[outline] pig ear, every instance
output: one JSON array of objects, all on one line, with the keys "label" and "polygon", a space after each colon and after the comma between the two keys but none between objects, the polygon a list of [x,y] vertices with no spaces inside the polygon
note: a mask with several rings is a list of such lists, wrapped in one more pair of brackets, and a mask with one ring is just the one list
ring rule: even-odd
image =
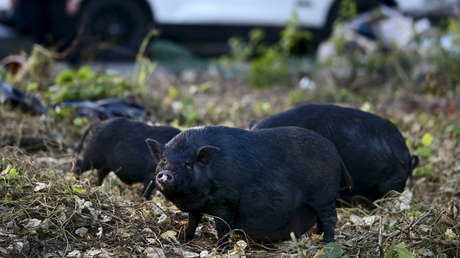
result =
[{"label": "pig ear", "polygon": [[251,120],[249,123],[249,129],[252,129],[255,125],[257,122],[256,120]]},{"label": "pig ear", "polygon": [[154,159],[157,163],[160,161],[163,150],[163,145],[157,141],[153,139],[149,138],[148,137],[145,141],[151,152],[154,158]]},{"label": "pig ear", "polygon": [[197,162],[199,162],[205,165],[206,164],[210,161],[216,152],[220,150],[218,147],[213,146],[209,145],[207,145],[200,147],[197,151]]}]

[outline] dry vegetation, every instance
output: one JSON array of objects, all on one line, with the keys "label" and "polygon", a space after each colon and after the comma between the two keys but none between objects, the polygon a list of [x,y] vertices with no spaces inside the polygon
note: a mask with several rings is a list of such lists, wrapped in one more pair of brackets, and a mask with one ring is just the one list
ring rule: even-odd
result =
[{"label": "dry vegetation", "polygon": [[[140,60],[140,69],[130,86],[128,80],[123,80],[125,92],[117,92],[117,96],[131,95],[144,105],[151,114],[151,124],[167,124],[183,128],[204,124],[218,124],[246,128],[251,119],[259,119],[301,103],[315,103],[324,102],[363,109],[391,119],[403,133],[412,152],[418,154],[421,161],[413,176],[411,183],[402,194],[392,193],[375,203],[377,208],[370,210],[358,207],[338,209],[339,222],[336,229],[336,243],[325,246],[320,241],[321,236],[310,234],[301,238],[265,246],[252,243],[240,235],[235,235],[229,251],[216,250],[217,237],[211,216],[204,218],[193,241],[179,244],[174,235],[185,226],[187,217],[157,193],[151,202],[139,198],[140,187],[123,185],[112,173],[101,187],[94,187],[95,172],[86,173],[79,179],[69,172],[72,165],[72,149],[92,119],[78,117],[72,110],[51,115],[36,115],[3,104],[0,110],[0,257],[102,257],[125,256],[172,257],[208,257],[245,255],[249,257],[347,257],[460,257],[460,99],[457,74],[431,73],[421,82],[407,76],[408,70],[400,70],[398,75],[381,74],[378,68],[392,74],[391,64],[385,64],[386,56],[375,69],[373,74],[366,70],[350,80],[331,80],[331,74],[326,66],[311,75],[317,85],[309,90],[296,87],[277,86],[256,90],[250,88],[244,79],[225,80],[219,75],[204,75],[190,83],[159,73],[145,74],[153,69],[152,64],[145,60]],[[30,81],[12,81],[24,89],[32,89],[44,100],[48,99],[40,89],[52,85],[56,79],[39,77],[40,88],[31,87]],[[92,85],[93,78],[100,78],[85,69],[84,77],[79,77],[81,85],[75,85],[73,80],[66,82],[72,90]],[[120,78],[101,76],[118,82]],[[401,56],[397,54],[392,58],[397,62]]]},{"label": "dry vegetation", "polygon": [[[0,168],[0,210],[0,256],[40,256],[95,257],[145,255],[152,257],[191,257],[198,256],[207,257],[228,254],[216,249],[216,235],[211,217],[205,218],[194,241],[182,244],[175,240],[175,233],[185,224],[186,215],[179,211],[158,193],[152,201],[144,201],[138,197],[139,187],[128,187],[119,182],[112,174],[101,187],[93,186],[95,175],[87,172],[79,181],[69,171],[71,167],[71,147],[75,145],[86,125],[74,124],[72,116],[59,119],[25,113],[2,105],[0,112],[2,123],[1,131]],[[459,99],[451,99],[449,107],[435,106],[444,98],[420,95],[401,89],[395,93],[388,88],[370,89],[355,98],[369,101],[363,106],[359,100],[338,104],[363,108],[393,119],[407,139],[412,151],[417,151],[421,158],[421,166],[414,172],[413,187],[401,194],[392,194],[376,203],[377,209],[339,208],[339,223],[336,230],[336,243],[325,247],[319,241],[319,236],[313,235],[269,246],[251,245],[247,247],[240,241],[227,253],[234,255],[245,253],[248,257],[285,256],[310,256],[341,257],[342,253],[352,257],[408,257],[417,256],[454,257],[460,254],[460,219],[459,215],[460,181],[460,152]],[[202,91],[202,84],[188,85],[176,82],[162,83],[156,81],[150,83],[156,99],[161,101],[160,108],[152,108],[154,122],[188,126],[186,108],[198,113],[189,124],[210,123],[246,127],[249,120],[282,110],[293,105],[290,101],[293,89],[275,88],[254,91],[236,82],[213,81]],[[42,148],[31,148],[22,140],[25,137],[42,139]],[[194,100],[189,106],[172,107],[184,96]],[[314,93],[305,102],[321,102]],[[171,93],[171,85],[175,86],[176,93]]]}]

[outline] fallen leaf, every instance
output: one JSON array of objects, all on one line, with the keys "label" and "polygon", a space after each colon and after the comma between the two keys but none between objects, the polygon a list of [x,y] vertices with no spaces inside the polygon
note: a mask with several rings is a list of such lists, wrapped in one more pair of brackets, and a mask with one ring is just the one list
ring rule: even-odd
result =
[{"label": "fallen leaf", "polygon": [[102,250],[98,249],[92,249],[88,250],[85,254],[85,256],[89,256],[92,257],[102,253]]},{"label": "fallen leaf", "polygon": [[372,216],[367,216],[363,217],[364,224],[367,226],[372,226],[374,223],[376,219],[376,216],[374,215]]},{"label": "fallen leaf", "polygon": [[42,183],[41,182],[37,182],[35,187],[34,188],[34,192],[37,192],[42,190],[48,188],[48,184]]},{"label": "fallen leaf", "polygon": [[29,219],[22,222],[25,222],[24,227],[25,228],[34,228],[39,226],[41,222],[41,220],[37,219]]},{"label": "fallen leaf", "polygon": [[244,240],[240,240],[236,242],[234,246],[234,252],[238,255],[242,256],[245,255],[245,250],[248,245]]},{"label": "fallen leaf", "polygon": [[350,217],[351,222],[356,225],[360,226],[364,226],[365,224],[364,220],[360,217],[356,215],[352,214]]},{"label": "fallen leaf", "polygon": [[113,219],[109,216],[105,215],[101,215],[101,220],[100,221],[105,223],[110,221]]},{"label": "fallen leaf", "polygon": [[155,238],[146,238],[147,243],[150,244],[155,244],[157,242]]},{"label": "fallen leaf", "polygon": [[160,236],[161,238],[165,240],[177,242],[176,235],[178,234],[174,231],[168,230],[170,231],[163,232]]},{"label": "fallen leaf", "polygon": [[312,234],[310,237],[311,240],[314,241],[318,241],[318,242],[323,240],[323,233],[321,234]]},{"label": "fallen leaf", "polygon": [[406,190],[400,195],[399,199],[400,203],[400,209],[402,210],[406,210],[410,209],[410,204],[412,199],[413,193],[411,191],[407,190]]},{"label": "fallen leaf", "polygon": [[0,175],[5,176],[7,175],[10,170],[12,166],[9,164],[8,164],[6,168],[0,173]]},{"label": "fallen leaf", "polygon": [[84,227],[82,227],[78,228],[76,231],[75,229],[75,234],[78,235],[83,238],[87,235],[88,229]]},{"label": "fallen leaf", "polygon": [[324,254],[324,252],[322,248],[321,250],[320,250],[315,254],[314,258],[319,258],[323,256]]},{"label": "fallen leaf", "polygon": [[165,226],[170,224],[171,223],[171,219],[165,214],[163,214],[159,217],[158,222],[158,224],[161,226]]},{"label": "fallen leaf", "polygon": [[200,257],[200,254],[188,251],[183,251],[182,254],[184,258],[191,258]]},{"label": "fallen leaf", "polygon": [[457,236],[453,231],[452,229],[448,228],[445,233],[446,240],[454,240]]},{"label": "fallen leaf", "polygon": [[149,258],[166,258],[166,257],[163,250],[160,248],[149,247],[144,250],[144,255]]},{"label": "fallen leaf", "polygon": [[102,238],[103,232],[103,228],[102,227],[98,227],[98,233],[97,231],[96,235],[99,239]]},{"label": "fallen leaf", "polygon": [[72,251],[69,253],[68,253],[66,257],[73,257],[77,258],[81,257],[81,252],[78,250],[74,250]]}]

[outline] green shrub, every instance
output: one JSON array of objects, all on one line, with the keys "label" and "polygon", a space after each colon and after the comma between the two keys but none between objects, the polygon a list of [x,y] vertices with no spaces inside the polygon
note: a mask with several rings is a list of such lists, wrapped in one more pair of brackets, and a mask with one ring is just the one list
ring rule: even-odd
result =
[{"label": "green shrub", "polygon": [[51,87],[45,92],[44,97],[48,102],[57,104],[67,100],[72,100],[87,99],[91,100],[112,97],[121,97],[127,94],[135,88],[128,79],[110,74],[106,72],[100,73],[93,73],[89,67],[83,66],[77,71],[68,69],[61,72],[57,77],[55,81],[55,85]]},{"label": "green shrub", "polygon": [[[271,45],[267,45],[263,43],[264,33],[261,29],[255,29],[250,32],[249,40],[245,41],[240,38],[231,38],[229,41],[230,55],[219,59],[221,65],[228,68],[231,64],[249,61],[249,83],[251,87],[259,89],[269,87],[275,85],[290,85],[290,75],[288,65],[288,61],[293,58],[295,54],[299,52],[298,48],[311,42],[313,38],[313,34],[306,30],[302,29],[299,19],[296,13],[292,13],[294,14],[288,19],[286,27],[281,32],[279,41]],[[251,61],[251,57],[254,57]]]},{"label": "green shrub", "polygon": [[275,48],[269,48],[264,54],[258,57],[251,61],[250,65],[249,84],[254,88],[263,88],[277,84],[287,84],[289,80],[289,71],[286,62],[287,57]]}]

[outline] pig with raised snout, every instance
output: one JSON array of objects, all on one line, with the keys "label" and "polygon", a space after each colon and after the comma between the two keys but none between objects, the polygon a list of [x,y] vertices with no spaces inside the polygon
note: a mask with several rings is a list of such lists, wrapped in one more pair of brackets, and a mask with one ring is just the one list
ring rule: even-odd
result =
[{"label": "pig with raised snout", "polygon": [[112,171],[125,183],[130,184],[139,182],[144,184],[143,194],[145,198],[149,199],[155,185],[154,183],[156,163],[151,156],[149,148],[145,144],[145,139],[150,137],[164,143],[168,141],[181,131],[173,127],[165,126],[150,126],[145,123],[124,118],[116,118],[103,121],[95,122],[84,133],[75,151],[76,157],[72,171],[79,175],[88,170],[93,168],[98,170],[98,185],[102,184],[103,180],[108,173]]},{"label": "pig with raised snout", "polygon": [[[393,123],[376,115],[355,109],[323,104],[310,104],[296,107],[286,111],[268,117],[258,122],[251,121],[250,126],[251,130],[288,126],[296,126],[312,130],[333,142],[341,156],[353,180],[353,190],[344,190],[340,192],[341,198],[351,202],[353,196],[363,196],[372,202],[392,190],[403,192],[408,177],[412,174],[412,170],[418,165],[418,157],[410,154],[403,137]],[[345,186],[345,180],[341,183]]]},{"label": "pig with raised snout", "polygon": [[315,132],[297,127],[287,127],[254,131],[218,126],[206,126],[184,130],[165,145],[153,139],[145,140],[158,164],[156,180],[157,187],[167,199],[189,215],[189,222],[185,232],[181,232],[180,239],[191,240],[203,214],[215,216],[216,229],[220,240],[219,245],[226,246],[229,229],[242,229],[252,239],[258,241],[275,241],[290,238],[290,232],[294,232],[297,236],[309,230],[317,220],[318,232],[324,232],[324,242],[334,241],[334,231],[337,220],[335,202],[340,184],[340,178],[346,170],[340,157],[333,144]]}]

